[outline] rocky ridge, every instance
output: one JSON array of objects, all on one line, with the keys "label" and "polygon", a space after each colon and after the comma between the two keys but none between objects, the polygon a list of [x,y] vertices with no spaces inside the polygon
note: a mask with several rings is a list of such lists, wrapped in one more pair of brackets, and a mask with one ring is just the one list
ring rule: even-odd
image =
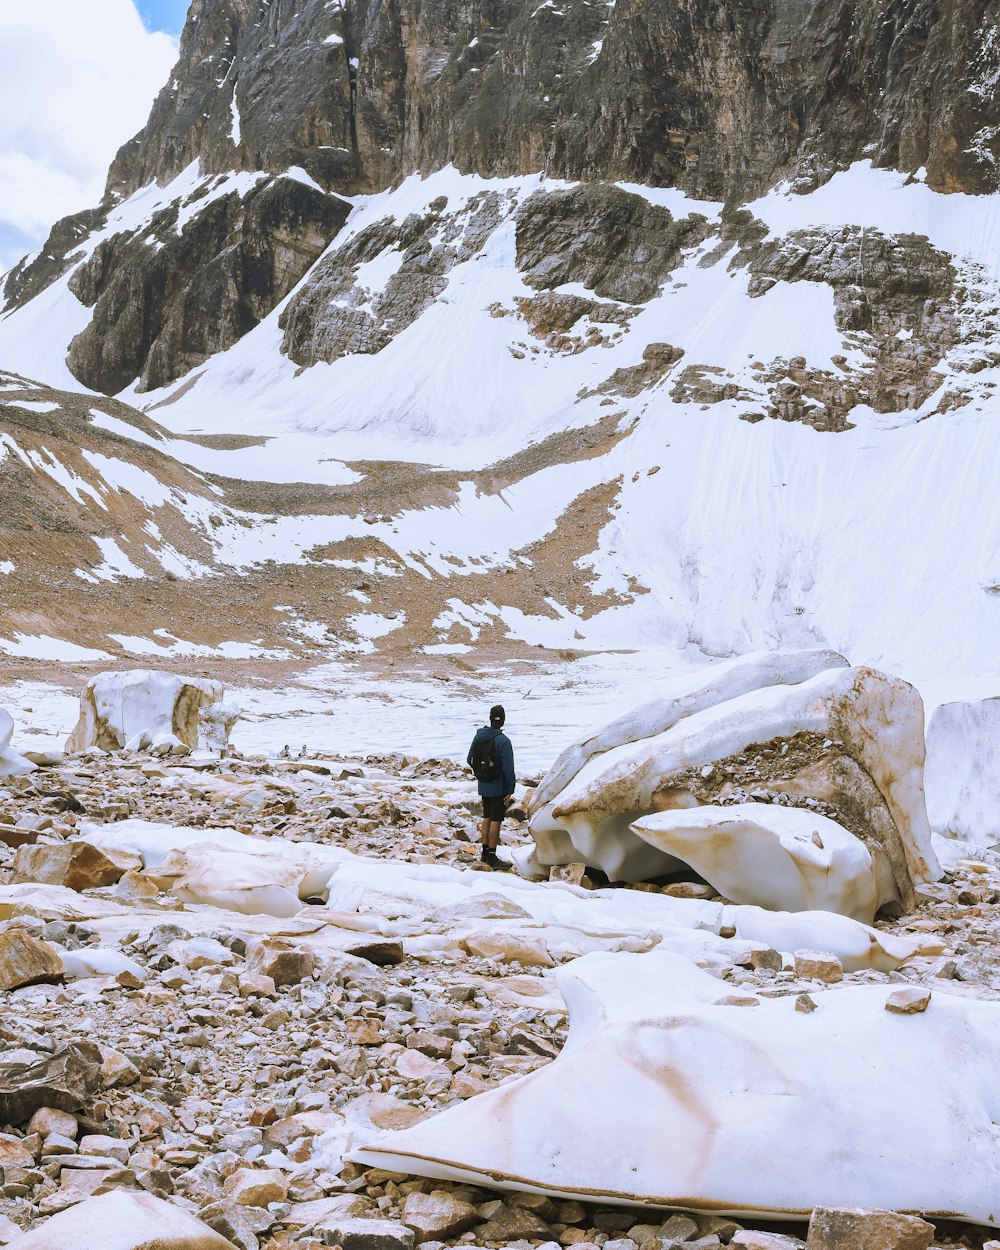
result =
[{"label": "rocky ridge", "polygon": [[[102,206],[57,224],[43,251],[8,275],[3,293],[7,310],[22,306],[72,269],[71,289],[94,314],[69,351],[70,368],[84,384],[112,394],[135,382],[142,391],[168,384],[240,339],[284,298],[342,228],[349,208],[343,197],[383,191],[407,175],[447,167],[496,179],[536,173],[591,184],[626,182],[678,188],[696,198],[744,204],[783,179],[804,192],[860,159],[922,176],[938,191],[984,193],[996,186],[995,49],[987,37],[992,12],[912,0],[890,16],[873,0],[773,0],[762,8],[724,10],[700,0],[661,13],[633,3],[608,7],[509,0],[499,8],[438,11],[412,6],[389,11],[361,0],[333,8],[316,0],[197,0],[191,8],[173,78],[159,95],[145,129],[121,150],[110,172]],[[363,316],[338,328],[296,318],[284,348],[301,364],[382,347],[441,286],[431,275],[456,263],[449,249],[435,249],[419,303],[403,278]],[[636,208],[594,189],[590,230],[615,266]],[[175,184],[174,197],[127,229],[107,228],[117,206],[150,187]],[[534,205],[548,256],[557,257],[562,246],[554,200]],[[413,225],[384,223],[380,240],[404,253],[417,243]],[[318,273],[311,301],[336,307],[338,288]],[[912,382],[893,398],[912,400],[921,387]],[[376,247],[373,235],[355,247]]]}]

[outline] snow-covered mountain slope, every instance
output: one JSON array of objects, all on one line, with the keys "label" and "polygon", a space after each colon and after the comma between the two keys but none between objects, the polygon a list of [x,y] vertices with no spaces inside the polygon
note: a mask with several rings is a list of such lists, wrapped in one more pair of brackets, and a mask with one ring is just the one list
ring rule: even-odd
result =
[{"label": "snow-covered mountain slope", "polygon": [[[860,164],[806,196],[778,188],[736,215],[670,190],[554,183],[537,177],[491,180],[447,170],[355,202],[348,223],[290,295],[235,345],[158,392],[123,394],[177,435],[224,439],[233,433],[268,441],[234,453],[173,440],[166,453],[222,479],[225,504],[252,518],[214,526],[212,490],[203,485],[181,510],[212,550],[172,574],[192,579],[184,608],[163,598],[164,623],[185,639],[205,637],[184,618],[225,569],[272,584],[271,559],[295,582],[276,601],[307,640],[413,649],[521,642],[560,648],[692,646],[714,655],[777,645],[826,645],[918,678],[995,672],[1000,612],[1000,507],[991,477],[996,435],[998,198],[938,194],[915,180]],[[71,328],[80,308],[63,281],[0,321],[0,358],[28,367],[37,319]],[[223,641],[287,647],[278,630],[242,620]],[[144,562],[133,555],[114,574],[128,579]],[[185,182],[179,212],[199,210]],[[51,334],[37,363],[59,354]],[[116,632],[149,639],[149,625]],[[80,643],[106,650],[98,631]],[[588,213],[602,229],[587,235]]]}]

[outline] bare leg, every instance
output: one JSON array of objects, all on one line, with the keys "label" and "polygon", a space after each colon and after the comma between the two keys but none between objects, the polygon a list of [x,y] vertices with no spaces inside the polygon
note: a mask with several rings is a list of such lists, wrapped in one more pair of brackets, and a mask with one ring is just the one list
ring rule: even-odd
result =
[{"label": "bare leg", "polygon": [[484,817],[481,821],[479,827],[482,846],[487,849],[490,845],[489,836],[490,827],[493,822]]},{"label": "bare leg", "polygon": [[491,850],[496,851],[499,842],[501,827],[501,822],[495,821],[483,821],[487,827],[484,838],[484,844],[488,846]]}]

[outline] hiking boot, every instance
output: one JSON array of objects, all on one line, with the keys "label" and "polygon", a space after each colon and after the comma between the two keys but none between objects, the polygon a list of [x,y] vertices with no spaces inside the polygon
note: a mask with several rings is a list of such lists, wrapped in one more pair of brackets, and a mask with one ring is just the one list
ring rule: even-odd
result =
[{"label": "hiking boot", "polygon": [[510,869],[511,865],[497,856],[496,852],[491,849],[487,848],[483,851],[481,858],[483,863],[493,870],[506,871]]}]

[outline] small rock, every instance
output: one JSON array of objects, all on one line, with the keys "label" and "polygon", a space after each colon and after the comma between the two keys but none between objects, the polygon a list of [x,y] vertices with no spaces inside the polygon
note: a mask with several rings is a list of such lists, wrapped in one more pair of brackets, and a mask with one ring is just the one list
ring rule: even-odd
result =
[{"label": "small rock", "polygon": [[415,1233],[416,1241],[422,1243],[434,1239],[451,1239],[465,1232],[478,1222],[480,1217],[475,1206],[460,1200],[443,1191],[433,1191],[430,1195],[416,1192],[408,1194],[403,1205],[402,1222]]},{"label": "small rock", "polygon": [[773,949],[764,949],[762,950],[750,950],[748,957],[750,967],[756,970],[761,970],[776,973],[782,971],[783,961],[781,953]]},{"label": "small rock", "polygon": [[477,1229],[477,1240],[487,1242],[494,1241],[507,1243],[520,1239],[548,1239],[552,1231],[547,1222],[535,1213],[525,1208],[506,1206]]},{"label": "small rock", "polygon": [[664,1239],[678,1241],[685,1241],[695,1238],[699,1233],[699,1226],[690,1216],[680,1213],[670,1217],[661,1227],[658,1235]]},{"label": "small rock", "polygon": [[817,1010],[817,1004],[808,994],[804,993],[798,995],[795,1001],[795,1011],[805,1013],[811,1013]]},{"label": "small rock", "polygon": [[215,939],[205,936],[198,936],[183,940],[176,940],[169,943],[166,948],[166,954],[178,964],[193,971],[216,965],[227,966],[234,963],[235,957],[230,949]]},{"label": "small rock", "polygon": [[549,870],[549,881],[560,882],[580,886],[587,871],[587,865],[582,863],[572,863],[563,865],[552,865]]},{"label": "small rock", "polygon": [[123,1164],[128,1163],[130,1156],[130,1143],[123,1139],[100,1134],[88,1134],[79,1140],[79,1154],[86,1156],[93,1155],[113,1158]]},{"label": "small rock", "polygon": [[140,1074],[137,1068],[124,1054],[112,1048],[102,1048],[100,1052],[101,1056],[101,1082],[104,1088],[114,1088],[133,1084],[140,1079]]},{"label": "small rock", "polygon": [[283,1202],[287,1195],[289,1182],[285,1174],[275,1169],[258,1169],[242,1168],[226,1178],[223,1188],[225,1197],[240,1206],[253,1207],[264,1207],[273,1202]]},{"label": "small rock", "polygon": [[500,933],[480,933],[469,935],[461,941],[470,954],[482,956],[504,962],[517,962],[524,966],[553,967],[554,962],[543,939],[539,937],[531,937],[511,935]]},{"label": "small rock", "polygon": [[383,1219],[367,1219],[342,1217],[334,1215],[316,1223],[313,1231],[321,1237],[325,1245],[339,1246],[343,1250],[414,1250],[415,1233],[403,1224]]},{"label": "small rock", "polygon": [[259,1250],[258,1233],[267,1232],[275,1223],[275,1217],[265,1209],[240,1205],[231,1201],[222,1200],[203,1207],[199,1212],[199,1218],[209,1227],[230,1241],[240,1250]]},{"label": "small rock", "polygon": [[275,983],[271,977],[251,972],[245,972],[238,978],[237,987],[241,998],[259,997],[274,998],[277,994]]},{"label": "small rock", "polygon": [[740,1247],[744,1250],[804,1250],[805,1242],[795,1237],[772,1232],[749,1230],[742,1230],[735,1233],[728,1245],[734,1247]]},{"label": "small rock", "polygon": [[78,1148],[76,1142],[71,1138],[59,1133],[52,1133],[46,1136],[42,1144],[42,1152],[43,1156],[75,1154]]},{"label": "small rock", "polygon": [[836,983],[843,980],[844,972],[840,959],[833,953],[804,950],[799,950],[794,953],[795,973],[797,977],[818,980],[828,983]]},{"label": "small rock", "polygon": [[934,1238],[935,1232],[934,1226],[918,1217],[871,1209],[857,1208],[816,1208],[810,1220],[806,1245],[807,1250],[927,1250]]},{"label": "small rock", "polygon": [[255,940],[247,948],[246,971],[271,978],[276,986],[296,984],[313,973],[316,959],[311,952],[300,949],[280,939]]},{"label": "small rock", "polygon": [[921,986],[906,986],[892,991],[888,996],[885,1003],[885,1010],[896,1014],[917,1014],[925,1012],[930,1003],[932,995],[930,990]]},{"label": "small rock", "polygon": [[160,889],[152,879],[140,871],[130,870],[125,872],[114,887],[114,893],[117,898],[127,901],[138,901],[158,897],[160,893]]},{"label": "small rock", "polygon": [[75,1139],[78,1132],[78,1123],[75,1116],[53,1107],[41,1107],[31,1118],[28,1125],[28,1132],[38,1134],[44,1138],[52,1134],[59,1134],[67,1138]]}]

